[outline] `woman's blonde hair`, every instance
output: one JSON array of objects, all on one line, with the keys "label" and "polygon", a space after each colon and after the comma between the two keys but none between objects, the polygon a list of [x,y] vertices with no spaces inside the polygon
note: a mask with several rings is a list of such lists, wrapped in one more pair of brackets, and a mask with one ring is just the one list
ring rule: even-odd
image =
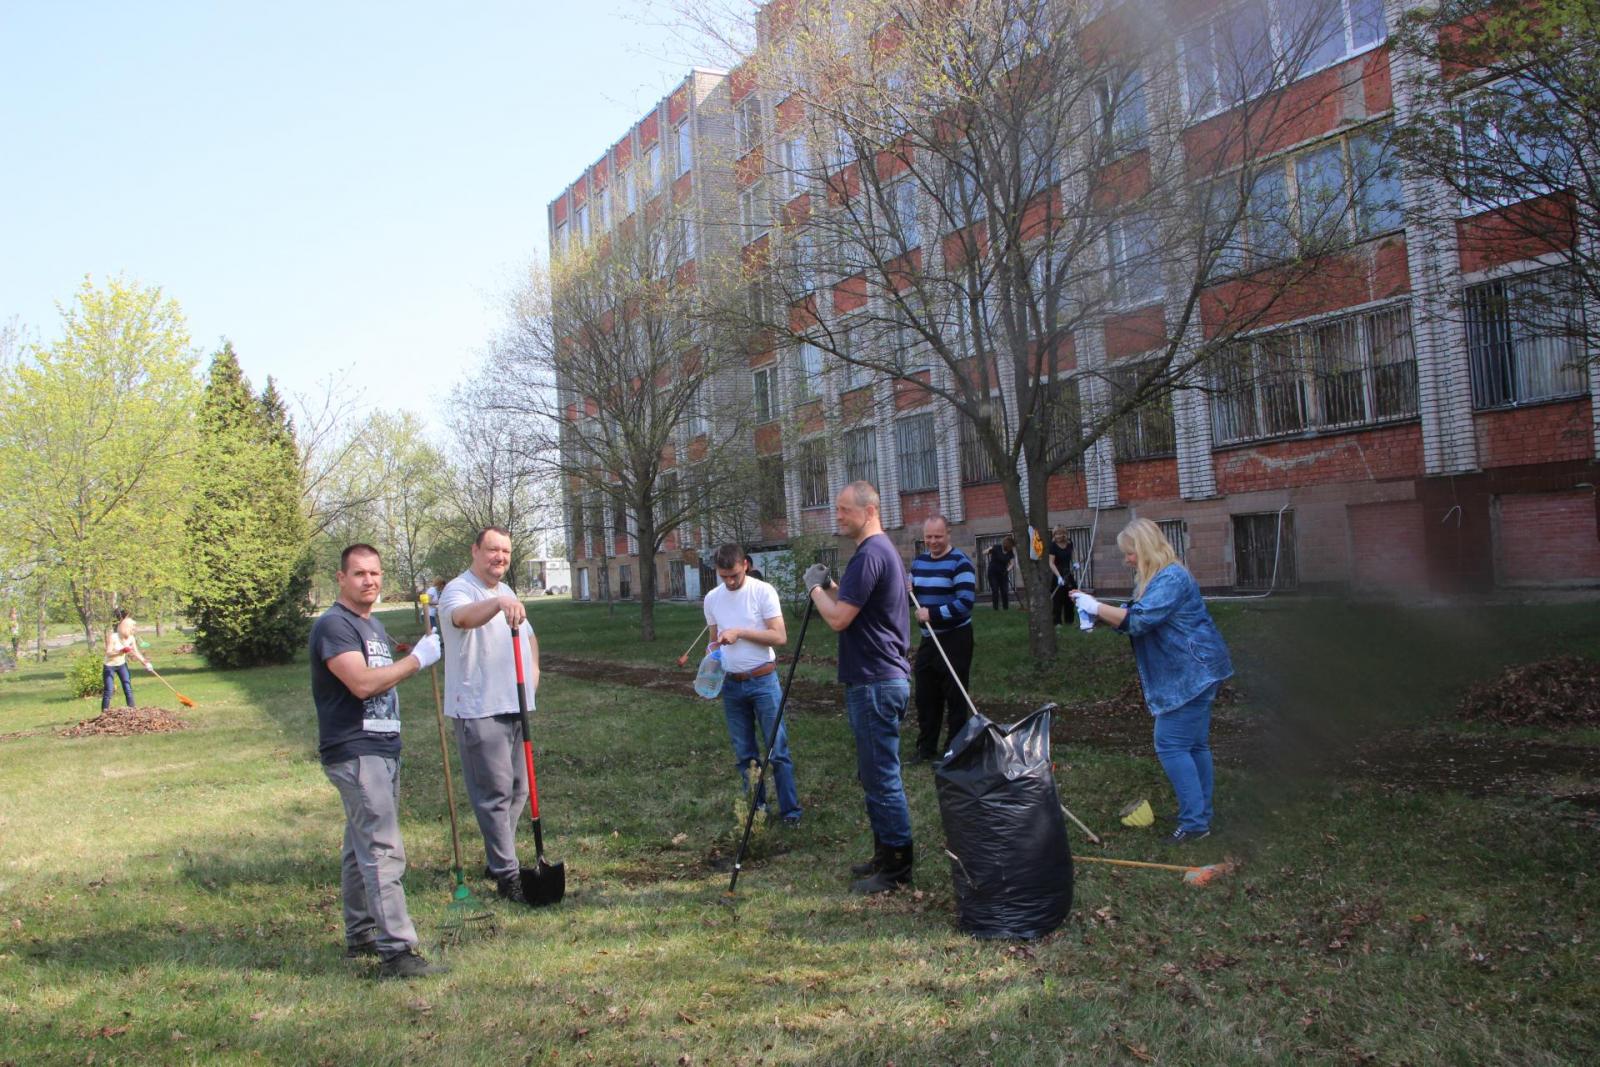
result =
[{"label": "woman's blonde hair", "polygon": [[1174,550],[1154,521],[1138,518],[1131,521],[1117,536],[1116,541],[1120,550],[1135,557],[1135,583],[1133,594],[1135,598],[1141,597],[1149,581],[1162,569],[1178,561]]}]

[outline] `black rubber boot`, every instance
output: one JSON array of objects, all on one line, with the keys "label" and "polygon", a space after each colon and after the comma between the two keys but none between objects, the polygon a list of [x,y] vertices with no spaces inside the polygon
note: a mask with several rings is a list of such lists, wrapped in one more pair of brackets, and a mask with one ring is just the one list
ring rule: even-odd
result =
[{"label": "black rubber boot", "polygon": [[884,846],[882,853],[882,862],[880,868],[870,876],[850,884],[850,892],[863,895],[891,892],[911,883],[913,864],[913,847],[910,842],[903,846]]},{"label": "black rubber boot", "polygon": [[886,849],[876,834],[874,834],[874,849],[872,857],[866,861],[852,865],[850,869],[851,875],[859,877],[874,874],[881,868]]}]

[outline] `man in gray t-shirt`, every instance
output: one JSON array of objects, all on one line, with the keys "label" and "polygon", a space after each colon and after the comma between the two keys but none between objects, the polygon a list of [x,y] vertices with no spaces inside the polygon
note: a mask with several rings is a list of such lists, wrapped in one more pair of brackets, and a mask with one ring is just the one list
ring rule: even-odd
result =
[{"label": "man in gray t-shirt", "polygon": [[511,626],[523,643],[526,705],[532,710],[539,677],[538,645],[522,603],[502,581],[511,561],[511,540],[506,530],[490,526],[479,533],[471,549],[472,566],[447,584],[440,598],[439,617],[445,664],[445,713],[452,721],[466,785],[485,844],[488,874],[496,880],[499,895],[517,902],[523,902],[515,847],[516,825],[529,794],[523,754]]}]

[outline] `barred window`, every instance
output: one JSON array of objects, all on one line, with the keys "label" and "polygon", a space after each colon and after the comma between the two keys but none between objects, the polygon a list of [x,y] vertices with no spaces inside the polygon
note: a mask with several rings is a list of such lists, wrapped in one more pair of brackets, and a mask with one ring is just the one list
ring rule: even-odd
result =
[{"label": "barred window", "polygon": [[1293,511],[1260,513],[1233,516],[1235,567],[1235,586],[1242,589],[1291,589],[1297,586],[1297,576]]},{"label": "barred window", "polygon": [[1474,406],[1480,409],[1507,406],[1582,393],[1585,387],[1582,354],[1583,321],[1575,287],[1568,270],[1552,269],[1469,286],[1465,292],[1465,329],[1471,369]]},{"label": "barred window", "polygon": [[1399,303],[1371,311],[1273,331],[1236,343],[1220,362],[1213,376],[1212,420],[1216,443],[1226,444],[1294,433],[1353,427],[1417,414],[1417,382],[1409,303]]},{"label": "barred window", "polygon": [[860,480],[878,486],[878,475],[876,429],[869,426],[848,431],[844,434],[843,443],[846,482],[852,482]]},{"label": "barred window", "polygon": [[668,565],[668,597],[676,599],[683,599],[687,597],[686,586],[685,563],[680,560],[669,560]]},{"label": "barred window", "polygon": [[825,442],[819,438],[803,442],[800,446],[798,459],[801,501],[802,508],[826,507],[828,503],[828,468]]},{"label": "barred window", "polygon": [[761,457],[758,461],[758,518],[764,522],[773,522],[783,519],[786,514],[786,500],[782,457],[778,455]]},{"label": "barred window", "polygon": [[896,442],[900,471],[900,490],[910,492],[937,488],[937,458],[933,414],[924,414],[900,420],[895,424]]},{"label": "barred window", "polygon": [[822,395],[824,387],[823,352],[818,346],[809,341],[802,341],[795,351],[794,388],[797,400],[804,402]]},{"label": "barred window", "polygon": [[[1114,459],[1123,462],[1169,456],[1175,454],[1175,430],[1170,391],[1165,384],[1156,387],[1155,394],[1145,399],[1117,420],[1113,428]],[[1115,403],[1133,394],[1153,375],[1160,373],[1161,367],[1158,361],[1115,367],[1108,375]]]},{"label": "barred window", "polygon": [[781,411],[778,396],[776,365],[756,369],[752,374],[755,415],[757,423],[765,423],[776,419]]},{"label": "barred window", "polygon": [[1053,382],[1046,388],[1045,403],[1045,415],[1047,419],[1047,430],[1043,461],[1052,469],[1060,465],[1065,469],[1073,469],[1081,464],[1082,432],[1079,381],[1075,378],[1063,378]]},{"label": "barred window", "polygon": [[1163,535],[1172,547],[1180,563],[1187,565],[1187,554],[1188,542],[1186,521],[1181,519],[1157,520],[1157,526]]},{"label": "barred window", "polygon": [[988,453],[981,443],[977,423],[962,414],[958,419],[959,431],[959,443],[962,477],[963,484],[976,484],[998,481],[997,473]]}]

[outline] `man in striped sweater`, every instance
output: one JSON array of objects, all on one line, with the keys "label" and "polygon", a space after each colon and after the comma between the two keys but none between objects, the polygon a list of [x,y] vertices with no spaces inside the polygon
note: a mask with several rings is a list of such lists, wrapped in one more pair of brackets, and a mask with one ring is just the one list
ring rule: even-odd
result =
[{"label": "man in striped sweater", "polygon": [[[948,520],[940,514],[925,520],[923,531],[925,551],[918,555],[911,566],[911,586],[919,606],[915,614],[923,632],[914,662],[915,698],[920,729],[915,762],[926,762],[939,758],[969,717],[968,705],[961,691],[967,685],[973,650],[971,612],[975,600],[976,576],[972,560],[950,544]],[[932,630],[951,665],[946,665],[928,632]],[[948,736],[943,746],[939,744],[941,726],[948,724]]]}]

